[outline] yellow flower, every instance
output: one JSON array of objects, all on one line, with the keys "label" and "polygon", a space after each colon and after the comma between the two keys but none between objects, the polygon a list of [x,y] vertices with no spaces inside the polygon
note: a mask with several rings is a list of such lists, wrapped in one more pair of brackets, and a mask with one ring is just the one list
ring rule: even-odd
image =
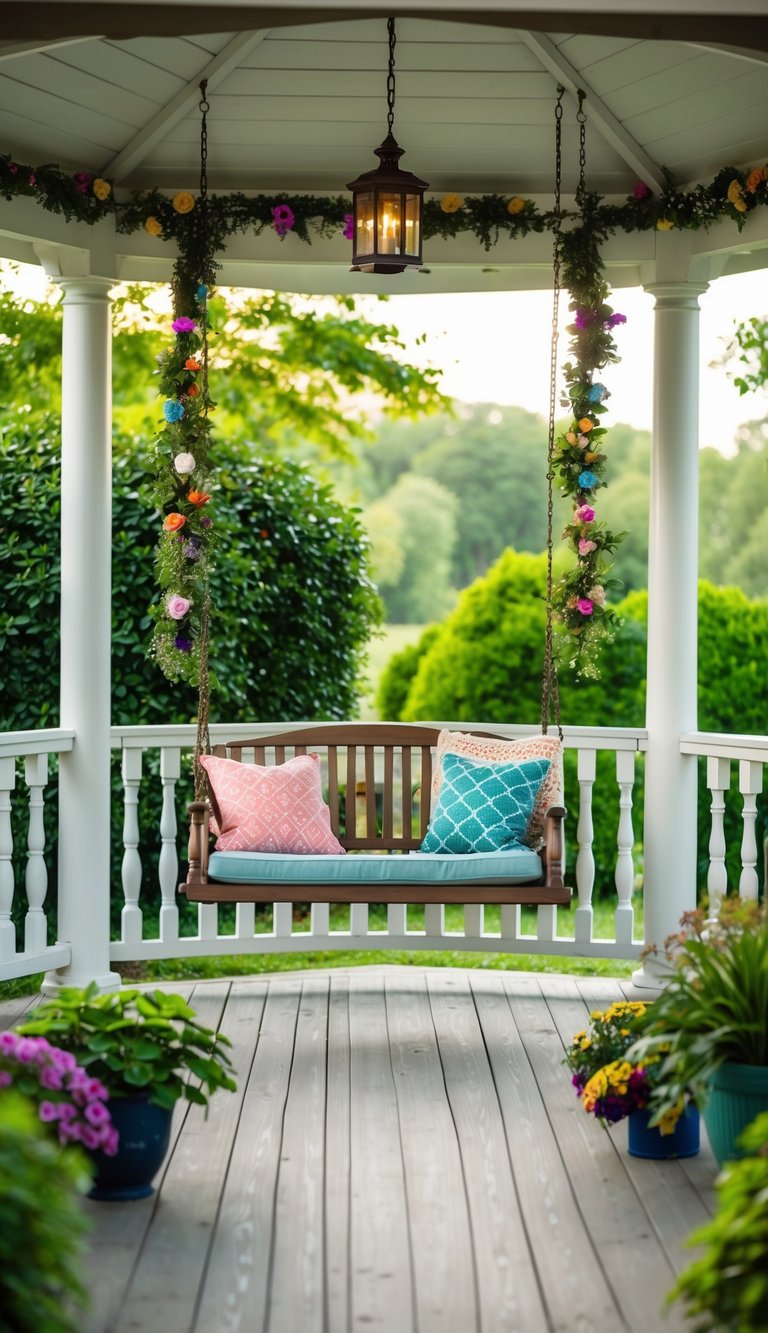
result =
[{"label": "yellow flower", "polygon": [[673,1133],[684,1108],[682,1096],[674,1107],[665,1112],[660,1119],[658,1127],[662,1136],[666,1136]]},{"label": "yellow flower", "polygon": [[657,220],[656,229],[660,231],[670,231],[675,225],[673,220],[666,218],[661,218]]},{"label": "yellow flower", "polygon": [[145,219],[144,226],[145,231],[150,235],[155,237],[162,235],[163,228],[157,217],[150,215]]},{"label": "yellow flower", "polygon": [[526,202],[523,198],[516,196],[510,199],[507,205],[507,210],[509,214],[514,215],[520,214],[524,210]]},{"label": "yellow flower", "polygon": [[103,202],[109,197],[112,191],[112,184],[103,178],[96,178],[93,182],[92,187],[93,193],[98,200]]},{"label": "yellow flower", "polygon": [[737,211],[742,212],[748,211],[743,188],[738,180],[734,179],[729,185],[727,193],[727,197],[729,201]]},{"label": "yellow flower", "polygon": [[177,213],[185,214],[191,211],[195,205],[195,198],[190,192],[180,192],[172,197],[172,206]]},{"label": "yellow flower", "polygon": [[464,201],[461,195],[453,193],[448,193],[441,198],[440,205],[443,212],[449,214],[453,213],[462,208]]}]

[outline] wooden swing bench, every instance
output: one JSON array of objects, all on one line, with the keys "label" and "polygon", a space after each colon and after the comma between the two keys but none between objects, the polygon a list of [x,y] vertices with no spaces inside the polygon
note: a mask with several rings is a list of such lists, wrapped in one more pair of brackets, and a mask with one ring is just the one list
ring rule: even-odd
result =
[{"label": "wooden swing bench", "polygon": [[[215,798],[190,804],[189,874],[178,890],[194,902],[466,903],[468,899],[491,904],[567,904],[572,892],[564,883],[564,807],[551,806],[545,816],[543,849],[454,856],[416,856],[429,824],[434,749],[440,729],[417,725],[380,723],[342,724],[322,723],[216,747],[214,753],[243,763],[243,752],[252,752],[255,764],[280,763],[293,756],[318,751],[327,766],[328,801],[332,831],[351,855],[272,857],[264,853],[209,852],[209,819],[218,813]],[[474,731],[475,736],[498,737],[500,733]]]}]

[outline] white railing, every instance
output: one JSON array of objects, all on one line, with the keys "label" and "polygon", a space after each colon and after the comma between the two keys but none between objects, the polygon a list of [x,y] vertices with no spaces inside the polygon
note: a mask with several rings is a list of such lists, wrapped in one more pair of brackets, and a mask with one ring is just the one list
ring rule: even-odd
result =
[{"label": "white railing", "polygon": [[[7,980],[65,966],[70,960],[69,944],[48,944],[49,925],[46,910],[48,874],[44,820],[44,808],[51,756],[57,756],[73,749],[74,732],[57,729],[0,734],[0,980]],[[20,948],[13,916],[16,887],[14,864],[24,863],[24,889],[26,908],[23,914],[23,944]],[[15,857],[13,812],[19,801],[23,803],[25,834],[22,846]],[[18,776],[26,789],[26,797],[16,795]]]},{"label": "white railing", "polygon": [[768,842],[759,847],[757,833],[757,800],[763,789],[764,769],[768,761],[768,737],[696,732],[681,736],[681,752],[706,757],[706,780],[710,795],[711,822],[708,847],[709,859],[707,886],[711,915],[716,915],[719,903],[728,891],[726,820],[726,804],[731,786],[733,764],[737,765],[741,828],[739,840],[740,869],[737,884],[731,885],[743,900],[757,900],[759,891],[758,863],[761,858],[764,870],[768,872]]},{"label": "white railing", "polygon": [[[643,942],[634,938],[633,893],[640,869],[632,816],[637,754],[646,748],[646,732],[640,729],[565,728],[565,749],[577,752],[575,790],[566,790],[570,826],[577,828],[578,854],[572,871],[576,902],[572,913],[559,916],[554,906],[538,907],[534,933],[523,933],[520,906],[502,907],[498,929],[486,929],[486,913],[480,903],[466,906],[462,930],[446,929],[444,907],[428,905],[422,925],[413,925],[413,909],[391,906],[383,929],[370,924],[367,905],[353,904],[347,927],[330,930],[328,908],[313,909],[309,928],[295,927],[291,904],[274,904],[271,922],[255,924],[254,904],[239,904],[235,912],[223,913],[216,905],[199,904],[194,919],[191,906],[179,906],[176,890],[187,838],[185,802],[176,788],[184,771],[189,794],[195,729],[191,726],[114,728],[112,746],[120,750],[124,796],[121,938],[110,947],[113,962],[169,957],[342,949],[443,949],[635,958]],[[613,937],[597,938],[594,925],[593,894],[596,872],[594,849],[595,818],[599,831],[610,825],[614,851],[610,868],[616,892]],[[289,729],[281,724],[217,725],[211,728],[212,744],[251,739]],[[139,827],[139,795],[142,783],[159,780],[161,792],[157,825],[150,835]],[[141,887],[148,858],[157,861],[160,912],[144,913],[141,903]],[[610,777],[602,773],[595,796],[598,754],[614,754]],[[532,728],[494,726],[493,730],[514,738],[531,734]],[[557,932],[564,922],[573,926],[567,935]],[[225,915],[232,929],[220,929],[220,918]],[[483,730],[480,722],[461,726]],[[155,778],[147,777],[146,767],[154,768]]]}]

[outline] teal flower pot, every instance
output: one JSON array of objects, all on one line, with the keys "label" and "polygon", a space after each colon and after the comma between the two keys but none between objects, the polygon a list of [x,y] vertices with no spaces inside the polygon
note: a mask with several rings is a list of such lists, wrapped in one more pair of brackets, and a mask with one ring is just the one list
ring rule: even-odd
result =
[{"label": "teal flower pot", "polygon": [[700,1119],[698,1110],[690,1105],[681,1116],[672,1134],[662,1135],[658,1127],[649,1126],[650,1112],[646,1110],[638,1110],[628,1117],[628,1152],[634,1156],[649,1159],[665,1159],[689,1157],[696,1155],[700,1149]]},{"label": "teal flower pot", "polygon": [[768,1066],[756,1066],[726,1062],[716,1072],[710,1085],[710,1097],[704,1112],[704,1119],[712,1149],[719,1164],[742,1157],[744,1153],[737,1147],[737,1140],[744,1129],[763,1111],[768,1111]]},{"label": "teal flower pot", "polygon": [[110,1099],[107,1105],[112,1117],[112,1122],[119,1135],[118,1153],[111,1157],[98,1150],[90,1153],[95,1166],[94,1183],[87,1197],[102,1201],[125,1201],[148,1197],[153,1191],[152,1180],[162,1164],[169,1146],[172,1111],[150,1103],[146,1094],[134,1097]]}]

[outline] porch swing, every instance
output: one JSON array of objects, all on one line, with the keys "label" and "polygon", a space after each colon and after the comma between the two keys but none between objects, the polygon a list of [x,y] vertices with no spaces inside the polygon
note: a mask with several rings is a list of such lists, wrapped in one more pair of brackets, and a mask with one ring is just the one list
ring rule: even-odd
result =
[{"label": "porch swing", "polygon": [[[178,890],[194,903],[276,903],[280,902],[424,904],[481,902],[490,904],[567,905],[572,891],[564,883],[564,806],[554,803],[538,811],[536,844],[506,846],[497,851],[463,855],[421,853],[443,773],[440,757],[479,743],[485,764],[510,764],[512,747],[548,749],[562,800],[562,733],[553,633],[553,499],[559,302],[561,281],[561,133],[563,88],[559,86],[555,115],[556,137],[555,209],[548,449],[546,620],[541,696],[541,737],[512,742],[502,733],[457,727],[448,734],[433,726],[396,723],[324,723],[287,727],[274,733],[210,748],[208,732],[207,617],[203,629],[197,747],[195,754],[196,798],[190,805],[189,874]],[[231,827],[231,811],[221,809],[205,766],[231,760],[235,782],[244,785],[264,771],[311,754],[321,765],[327,797],[327,822],[338,853],[317,854],[209,849],[212,821],[220,835]],[[581,167],[583,185],[583,116],[580,97]],[[551,721],[559,739],[548,736]],[[205,205],[204,172],[200,190]],[[233,765],[244,765],[240,775]]]}]

